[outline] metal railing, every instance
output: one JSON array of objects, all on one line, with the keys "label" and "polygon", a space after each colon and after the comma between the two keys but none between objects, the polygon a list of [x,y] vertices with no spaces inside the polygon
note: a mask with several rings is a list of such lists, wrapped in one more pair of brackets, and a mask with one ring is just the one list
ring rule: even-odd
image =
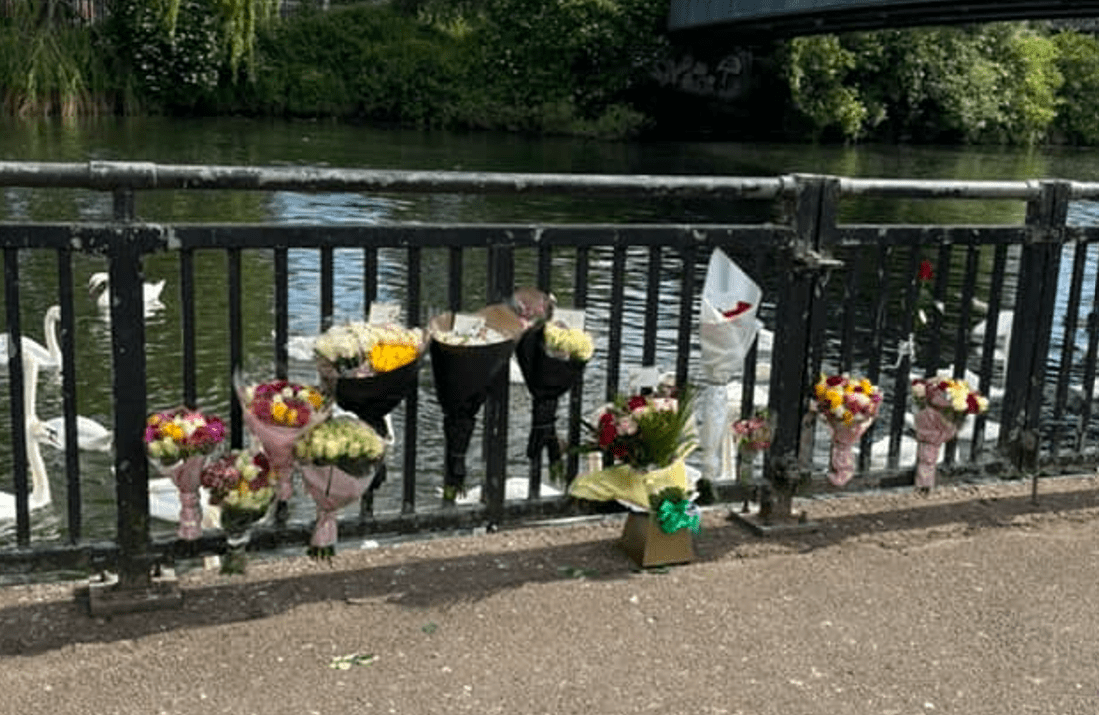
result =
[{"label": "metal railing", "polygon": [[[67,521],[63,541],[33,541],[28,483],[23,374],[19,350],[10,351],[11,472],[16,504],[15,545],[0,549],[0,570],[112,569],[126,585],[140,586],[160,563],[224,550],[224,537],[210,531],[197,541],[150,537],[147,461],[141,436],[147,411],[146,343],[142,290],[144,259],[160,252],[178,256],[182,402],[197,403],[195,253],[224,251],[229,344],[225,380],[243,361],[243,251],[270,253],[274,301],[271,361],[277,378],[288,375],[290,249],[315,250],[319,258],[321,325],[333,319],[333,259],[336,249],[362,251],[364,306],[380,295],[379,251],[399,251],[408,278],[400,290],[407,324],[426,325],[427,312],[421,292],[425,252],[445,254],[447,310],[471,309],[462,290],[471,255],[485,255],[486,302],[500,302],[514,291],[517,255],[534,263],[537,288],[568,292],[576,309],[588,308],[596,254],[609,271],[596,273],[607,298],[601,373],[588,374],[570,394],[567,419],[569,444],[578,444],[585,401],[609,399],[624,388],[625,336],[637,334],[641,365],[671,360],[677,384],[693,381],[701,275],[712,250],[721,249],[738,258],[763,284],[767,303],[761,315],[774,340],[770,356],[749,352],[738,393],[738,414],[747,414],[762,401],[753,396],[761,386],[778,422],[765,468],[768,478],[802,480],[808,493],[820,488],[823,469],[807,412],[809,388],[821,368],[859,372],[886,387],[888,408],[861,444],[859,473],[851,488],[912,483],[912,466],[900,459],[913,355],[893,339],[911,334],[917,309],[915,268],[923,256],[933,255],[939,272],[933,295],[943,306],[921,348],[935,367],[952,357],[955,375],[974,367],[983,391],[1002,373],[1003,394],[963,450],[948,447],[942,469],[944,480],[1068,471],[1093,465],[1097,432],[1091,412],[1099,328],[1085,317],[1087,344],[1082,361],[1075,346],[1080,306],[1099,299],[1082,293],[1088,280],[1099,286],[1090,252],[1099,228],[1065,225],[1069,201],[1099,198],[1099,185],[1064,182],[889,181],[810,176],[760,178],[472,173],[94,163],[84,164],[0,163],[0,187],[84,188],[112,195],[112,221],[0,222],[8,345],[20,345],[20,256],[31,250],[56,253],[66,444]],[[145,192],[211,190],[237,191],[353,192],[603,196],[645,200],[692,198],[759,203],[776,209],[779,220],[737,224],[362,224],[324,225],[156,223],[136,220],[136,199]],[[423,505],[418,443],[427,429],[417,389],[405,398],[398,432],[400,508],[379,511],[365,498],[358,516],[340,521],[341,537],[514,523],[591,511],[566,497],[538,497],[543,471],[539,455],[529,463],[530,498],[506,499],[508,430],[525,427],[530,415],[514,414],[506,376],[496,381],[482,413],[484,496],[480,505],[444,509]],[[78,253],[102,257],[109,265],[116,535],[105,542],[84,539],[75,403],[83,377],[74,371],[74,260]],[[870,196],[888,198],[1008,200],[1027,204],[1023,225],[856,225],[837,222],[842,201]],[[312,525],[291,521],[261,530],[252,541],[257,548],[307,543]],[[975,359],[968,360],[972,306],[981,304],[991,325]],[[1001,370],[994,362],[996,321],[1013,309],[1009,356]],[[719,499],[734,501],[750,496],[751,489],[720,478],[714,482]],[[229,396],[232,446],[243,439],[240,405]],[[1071,252],[1071,281],[1062,287],[1063,257]],[[573,453],[566,468],[570,478],[584,467]],[[624,306],[631,301],[643,307],[634,322]],[[668,274],[678,275],[674,296],[666,295]],[[995,438],[983,438],[993,420],[1002,426]],[[872,440],[885,433],[885,461]],[[1078,382],[1083,392],[1075,403],[1068,398]]]}]

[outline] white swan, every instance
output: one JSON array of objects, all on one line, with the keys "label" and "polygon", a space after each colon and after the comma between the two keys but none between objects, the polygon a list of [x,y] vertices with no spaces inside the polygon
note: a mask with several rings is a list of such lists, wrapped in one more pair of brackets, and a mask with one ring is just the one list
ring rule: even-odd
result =
[{"label": "white swan", "polygon": [[[24,408],[27,418],[24,428],[27,456],[27,464],[31,479],[31,490],[28,496],[28,508],[33,511],[51,504],[51,492],[45,465],[39,447],[38,430],[39,424],[34,415],[34,402],[36,398],[36,385],[38,377],[38,367],[34,359],[23,361],[24,381]],[[14,495],[6,492],[0,492],[0,520],[14,520],[16,516],[16,500]]]},{"label": "white swan", "polygon": [[[60,320],[60,307],[54,304],[46,312],[43,323],[46,345],[44,346],[26,335],[21,335],[21,343],[23,347],[23,359],[34,358],[40,368],[59,370],[61,366],[61,351],[57,333],[57,325]],[[8,347],[9,335],[6,331],[0,335],[0,366],[6,365],[9,361],[9,352]]]},{"label": "white swan", "polygon": [[[105,272],[96,272],[89,278],[89,293],[96,301],[98,308],[109,316],[110,304],[109,274]],[[161,301],[160,296],[166,284],[165,279],[154,282],[144,282],[143,287],[144,311],[146,318],[152,313],[165,307]]]},{"label": "white swan", "polygon": [[[24,388],[26,397],[25,416],[29,425],[33,427],[33,434],[36,441],[61,450],[66,449],[64,416],[59,416],[43,421],[37,417],[37,377],[39,366],[36,359],[32,355],[28,354],[23,357],[24,373],[28,378]],[[77,448],[84,450],[106,452],[113,448],[113,433],[95,420],[78,414],[76,419],[77,427]],[[29,379],[32,375],[36,378],[33,383]]]},{"label": "white swan", "polygon": [[[77,419],[77,447],[82,450],[102,452],[109,452],[113,447],[113,433],[101,424],[90,418],[78,414]],[[38,437],[40,442],[63,451],[66,447],[66,432],[65,430],[64,417],[60,416],[39,422]]]},{"label": "white swan", "polygon": [[[180,514],[181,506],[178,489],[169,477],[157,477],[148,479],[149,505],[150,516],[168,522],[178,523]],[[201,524],[204,529],[215,529],[220,528],[220,508],[209,504],[210,491],[204,487],[200,487],[200,504],[202,512],[202,519]]]}]

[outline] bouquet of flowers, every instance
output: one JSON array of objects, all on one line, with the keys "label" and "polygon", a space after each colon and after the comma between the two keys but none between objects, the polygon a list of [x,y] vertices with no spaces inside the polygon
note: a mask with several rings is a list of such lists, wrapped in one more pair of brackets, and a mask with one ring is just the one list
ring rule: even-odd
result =
[{"label": "bouquet of flowers", "polygon": [[181,406],[177,408],[153,413],[147,417],[144,439],[148,456],[162,474],[170,479],[180,493],[180,516],[177,534],[180,539],[192,540],[201,537],[201,512],[199,492],[201,468],[206,457],[222,444],[225,436],[225,425],[219,417]]},{"label": "bouquet of flowers", "polygon": [[276,473],[271,469],[267,454],[254,450],[234,450],[207,464],[201,472],[200,481],[210,492],[209,504],[220,509],[222,527],[226,533],[229,550],[221,566],[222,573],[244,573],[246,566],[246,546],[250,538],[251,528],[266,516],[276,496]]},{"label": "bouquet of flowers", "polygon": [[935,485],[936,466],[941,445],[953,439],[968,416],[984,413],[988,408],[988,400],[977,391],[971,388],[966,381],[944,376],[929,377],[912,380],[911,392],[916,409],[915,426],[917,441],[917,459],[915,482],[918,489],[929,489]]},{"label": "bouquet of flowers", "polygon": [[700,442],[704,457],[703,464],[706,477],[714,480],[720,472],[720,451],[730,423],[727,386],[735,376],[743,372],[744,359],[757,337],[761,324],[757,317],[763,291],[744,271],[721,250],[714,250],[711,255],[703,288],[699,311],[700,367],[705,385],[700,396],[698,409]]},{"label": "bouquet of flowers", "polygon": [[331,328],[317,338],[314,344],[315,354],[324,367],[329,367],[336,376],[349,377],[367,377],[391,372],[413,362],[419,358],[425,345],[425,332],[418,328],[405,328],[394,323],[372,324],[359,321]]},{"label": "bouquet of flowers", "polygon": [[809,406],[828,424],[832,432],[831,467],[828,476],[831,483],[839,487],[845,486],[854,475],[853,447],[874,421],[878,413],[882,399],[881,391],[867,379],[840,374],[820,377],[814,388],[814,398]]},{"label": "bouquet of flowers", "polygon": [[291,476],[294,442],[307,429],[327,418],[330,408],[323,393],[316,387],[282,380],[253,384],[246,383],[239,371],[234,375],[234,385],[243,410],[243,417],[248,430],[261,443],[266,454],[278,489],[277,498],[281,501],[288,501],[292,493]]},{"label": "bouquet of flowers", "polygon": [[317,338],[315,345],[316,360],[322,384],[340,407],[355,413],[386,438],[390,436],[384,419],[416,385],[420,361],[427,348],[427,334],[421,328],[406,328],[395,323],[374,324],[361,322],[353,322],[346,325],[333,327]]},{"label": "bouquet of flowers", "polygon": [[519,320],[509,307],[495,305],[471,315],[444,313],[432,319],[429,326],[431,334],[430,351],[435,391],[444,416],[443,422],[445,442],[444,499],[451,500],[464,488],[466,474],[465,457],[475,425],[476,416],[487,397],[492,384],[507,366],[522,328]]},{"label": "bouquet of flowers", "polygon": [[736,440],[737,455],[739,464],[738,475],[738,481],[743,484],[747,484],[751,482],[752,465],[756,455],[770,448],[773,429],[769,411],[765,409],[759,409],[752,417],[741,419],[732,424],[732,433]]},{"label": "bouquet of flowers", "polygon": [[580,447],[584,451],[599,451],[610,456],[614,464],[609,468],[581,475],[572,482],[568,492],[576,497],[600,501],[616,500],[643,511],[649,508],[651,496],[668,487],[676,487],[689,492],[684,459],[696,446],[693,432],[690,391],[686,389],[677,397],[669,395],[661,396],[637,395],[619,399],[604,408],[594,425],[585,423],[594,438]]},{"label": "bouquet of flowers", "polygon": [[349,415],[334,417],[313,427],[296,442],[294,449],[306,490],[315,501],[317,510],[316,522],[308,554],[315,558],[330,558],[334,555],[338,532],[337,517],[339,510],[360,498],[365,491],[373,486],[370,481],[384,456],[386,444],[373,428],[364,421]]},{"label": "bouquet of flowers", "polygon": [[533,399],[532,420],[527,449],[528,459],[537,459],[544,447],[552,466],[561,462],[560,444],[556,433],[555,422],[559,398],[576,383],[594,353],[594,339],[581,327],[570,327],[562,322],[554,320],[543,323],[524,332],[516,345],[516,357],[526,385]]}]

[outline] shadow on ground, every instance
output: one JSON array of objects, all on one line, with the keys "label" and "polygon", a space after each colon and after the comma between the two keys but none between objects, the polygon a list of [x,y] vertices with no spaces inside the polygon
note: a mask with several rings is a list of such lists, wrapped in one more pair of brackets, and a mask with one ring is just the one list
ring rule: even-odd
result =
[{"label": "shadow on ground", "polygon": [[[471,553],[446,556],[448,538],[419,543],[417,550],[401,547],[337,554],[335,564],[307,563],[292,576],[278,574],[266,579],[268,562],[253,561],[253,574],[246,578],[216,578],[211,584],[184,584],[182,607],[94,619],[81,598],[49,599],[0,609],[0,656],[32,655],[81,643],[110,643],[168,631],[268,618],[312,602],[377,600],[418,609],[479,600],[508,589],[566,579],[624,579],[659,575],[661,570],[640,572],[616,545],[621,522],[612,521],[588,528],[577,542],[565,527],[519,528],[481,537],[457,537]],[[830,548],[853,540],[889,546],[917,545],[931,540],[955,538],[983,530],[1022,526],[1051,519],[1092,519],[1099,504],[1099,492],[1090,481],[1083,488],[1041,495],[1037,504],[1017,487],[1011,496],[991,496],[979,486],[963,492],[956,499],[939,501],[914,495],[842,498],[804,502],[815,530],[758,536],[726,516],[737,504],[709,511],[702,534],[696,538],[696,563],[716,562],[730,558],[756,558]],[[538,531],[539,539],[523,538]]]}]

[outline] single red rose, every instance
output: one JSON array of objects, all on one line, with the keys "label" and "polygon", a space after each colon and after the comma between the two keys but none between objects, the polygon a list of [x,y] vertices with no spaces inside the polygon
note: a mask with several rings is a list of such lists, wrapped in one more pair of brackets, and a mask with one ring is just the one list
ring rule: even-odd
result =
[{"label": "single red rose", "polygon": [[630,411],[634,411],[643,407],[647,404],[647,400],[644,396],[636,395],[629,399],[627,406]]},{"label": "single red rose", "polygon": [[923,281],[929,281],[933,279],[933,267],[931,261],[927,260],[923,260],[920,264],[917,276],[918,280]]},{"label": "single red rose", "polygon": [[601,449],[606,449],[615,440],[617,433],[613,421],[602,425],[599,434],[599,445]]},{"label": "single red rose", "polygon": [[976,414],[980,412],[980,406],[977,398],[975,394],[971,393],[967,396],[966,404],[967,402],[967,412],[970,414]]},{"label": "single red rose", "polygon": [[614,424],[615,418],[613,414],[609,412],[605,412],[599,417],[599,422],[600,428],[607,424]]},{"label": "single red rose", "polygon": [[733,318],[745,312],[751,308],[751,304],[745,301],[738,301],[736,307],[732,309],[723,312],[723,316],[726,318]]},{"label": "single red rose", "polygon": [[828,377],[826,381],[827,386],[834,387],[839,385],[845,382],[845,378],[840,375],[834,375]]}]

